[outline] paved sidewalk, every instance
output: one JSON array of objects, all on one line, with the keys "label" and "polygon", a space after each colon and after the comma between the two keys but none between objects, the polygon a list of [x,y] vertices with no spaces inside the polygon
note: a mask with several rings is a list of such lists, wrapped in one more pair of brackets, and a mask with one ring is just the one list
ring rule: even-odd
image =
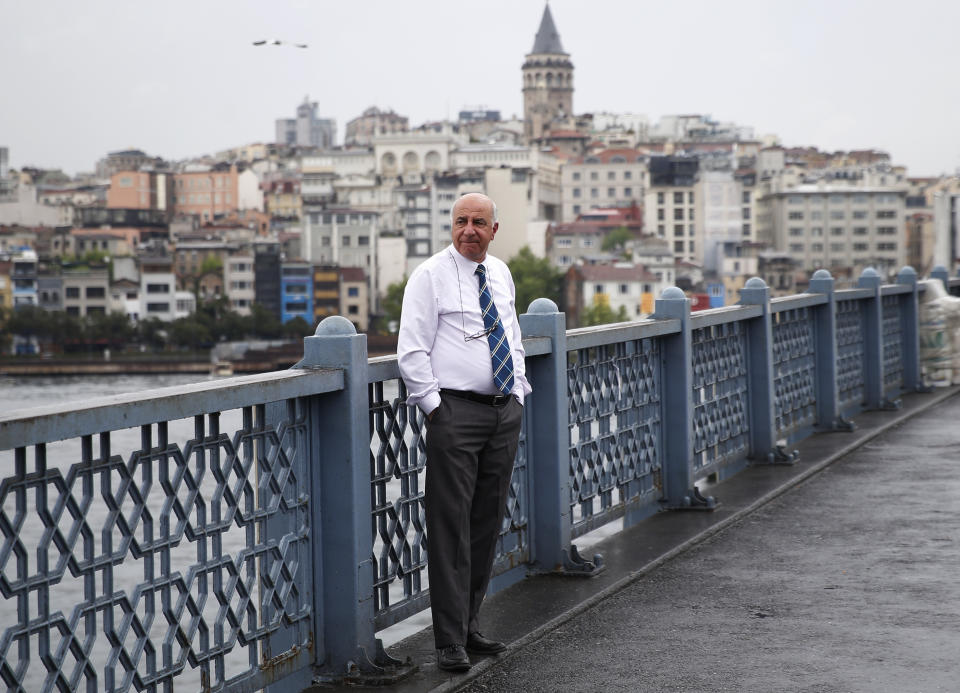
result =
[{"label": "paved sidewalk", "polygon": [[482,617],[485,632],[511,643],[507,652],[497,658],[476,658],[472,671],[456,677],[436,669],[430,628],[388,649],[394,656],[412,658],[419,671],[394,686],[372,689],[410,693],[428,691],[782,691],[960,691],[960,406],[959,387],[903,397],[903,411],[858,414],[856,432],[816,435],[797,445],[801,459],[795,466],[757,466],[705,490],[722,502],[716,512],[661,513],[599,544],[586,553],[602,552],[608,570],[591,580],[539,575],[487,598]]},{"label": "paved sidewalk", "polygon": [[960,691],[960,398],[956,398],[882,434],[795,489],[569,621],[485,673],[463,691],[749,691]]}]

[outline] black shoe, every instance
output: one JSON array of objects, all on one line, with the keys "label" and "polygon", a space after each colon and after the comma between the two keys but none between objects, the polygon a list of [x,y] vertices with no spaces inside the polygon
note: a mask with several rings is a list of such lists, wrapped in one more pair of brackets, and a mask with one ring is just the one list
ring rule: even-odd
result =
[{"label": "black shoe", "polygon": [[468,633],[466,644],[466,650],[471,653],[488,655],[498,653],[503,651],[507,648],[504,643],[486,638],[479,632]]},{"label": "black shoe", "polygon": [[452,645],[437,649],[438,668],[442,670],[459,672],[468,671],[471,667],[471,663],[463,646],[459,645]]}]

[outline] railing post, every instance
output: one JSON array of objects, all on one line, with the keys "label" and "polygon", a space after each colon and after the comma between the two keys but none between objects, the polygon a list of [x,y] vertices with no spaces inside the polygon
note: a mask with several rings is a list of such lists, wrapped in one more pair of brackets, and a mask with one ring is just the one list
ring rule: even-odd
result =
[{"label": "railing post", "polygon": [[681,328],[678,332],[663,337],[661,377],[661,421],[663,441],[663,458],[662,463],[665,506],[669,509],[713,508],[717,505],[713,497],[703,498],[693,483],[691,468],[693,457],[693,387],[692,348],[690,317],[690,301],[678,287],[668,287],[656,301],[654,319],[679,319]]},{"label": "railing post", "polygon": [[310,428],[310,525],[313,536],[313,599],[317,615],[316,628],[322,628],[324,646],[316,660],[322,678],[358,680],[398,676],[401,663],[385,654],[374,630],[369,418],[366,335],[358,334],[350,321],[340,316],[330,316],[319,323],[314,336],[304,338],[304,358],[293,368],[335,368],[344,370],[344,390],[312,398],[308,413]]},{"label": "railing post", "polygon": [[895,404],[886,399],[884,391],[883,334],[882,279],[874,268],[868,267],[863,270],[858,280],[858,287],[871,290],[872,296],[864,301],[864,391],[866,408],[874,410],[899,408]]},{"label": "railing post", "polygon": [[531,490],[531,559],[538,570],[590,575],[602,570],[602,562],[598,555],[592,562],[581,558],[571,540],[571,507],[569,414],[567,402],[567,357],[565,316],[551,299],[539,298],[531,303],[527,312],[518,317],[523,337],[539,336],[551,338],[551,354],[527,359],[527,376],[534,390],[529,397],[527,419],[529,485]]},{"label": "railing post", "polygon": [[837,329],[836,315],[835,280],[826,269],[819,269],[813,275],[809,283],[808,292],[823,294],[827,299],[825,303],[815,307],[815,352],[817,429],[823,431],[851,431],[855,429],[855,423],[843,419],[839,409]]},{"label": "railing post", "polygon": [[930,273],[930,279],[940,279],[947,293],[949,293],[949,274],[947,269],[942,265],[936,265]]},{"label": "railing post", "polygon": [[903,372],[903,391],[930,391],[923,385],[921,373],[919,338],[919,290],[917,273],[911,266],[904,266],[897,276],[897,283],[910,286],[912,292],[900,295],[901,301],[901,321]]},{"label": "railing post", "polygon": [[772,316],[770,308],[770,290],[760,277],[752,277],[740,292],[740,305],[760,305],[762,312],[759,317],[747,321],[746,328],[748,351],[748,385],[750,396],[750,457],[756,461],[792,464],[796,458],[795,453],[787,453],[777,442],[775,381],[773,357],[773,339]]}]

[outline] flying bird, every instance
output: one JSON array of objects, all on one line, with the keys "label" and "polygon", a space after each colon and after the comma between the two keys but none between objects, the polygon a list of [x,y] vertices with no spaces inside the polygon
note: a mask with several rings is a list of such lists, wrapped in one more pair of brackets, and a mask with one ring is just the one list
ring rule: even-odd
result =
[{"label": "flying bird", "polygon": [[271,45],[289,45],[298,48],[308,48],[308,44],[302,43],[295,43],[285,42],[278,39],[272,39],[268,40],[259,40],[251,42],[254,46]]}]

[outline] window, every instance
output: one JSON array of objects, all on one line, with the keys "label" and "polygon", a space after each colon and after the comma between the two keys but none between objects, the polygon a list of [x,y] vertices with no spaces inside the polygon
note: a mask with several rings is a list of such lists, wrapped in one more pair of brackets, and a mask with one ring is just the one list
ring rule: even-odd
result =
[{"label": "window", "polygon": [[829,203],[834,204],[842,204],[844,201],[844,196],[840,194],[831,194],[829,197]]},{"label": "window", "polygon": [[596,284],[594,288],[594,293],[597,294],[603,294],[604,292],[604,286],[601,284]]},{"label": "window", "polygon": [[663,237],[665,233],[665,225],[663,224],[658,224],[657,228],[658,236]]},{"label": "window", "polygon": [[895,218],[896,214],[895,210],[878,210],[875,216],[879,219],[890,219]]},{"label": "window", "polygon": [[674,242],[674,252],[677,253],[682,253],[684,249],[683,246],[683,240],[679,240]]},{"label": "window", "polygon": [[657,212],[657,216],[659,222],[665,220],[665,212],[664,208],[658,208]]},{"label": "window", "polygon": [[597,198],[598,196],[598,189],[596,188],[591,188],[590,195],[591,193],[591,198]]},{"label": "window", "polygon": [[357,241],[359,246],[365,246],[369,245],[369,236],[358,236],[358,237]]},{"label": "window", "polygon": [[170,286],[167,284],[147,284],[146,290],[148,294],[157,293],[170,294]]},{"label": "window", "polygon": [[619,287],[619,292],[621,295],[625,295],[629,293],[629,286],[626,284],[620,284]]},{"label": "window", "polygon": [[684,219],[684,212],[682,207],[675,207],[673,211],[673,220],[680,220]]},{"label": "window", "polygon": [[572,180],[575,181],[580,181],[581,177],[581,176],[580,172],[573,172],[572,176]]},{"label": "window", "polygon": [[556,241],[556,246],[559,248],[567,248],[572,247],[572,239],[568,238],[557,238]]},{"label": "window", "polygon": [[658,192],[657,195],[657,203],[662,205],[664,202],[665,194],[662,192]]},{"label": "window", "polygon": [[853,251],[865,252],[868,248],[868,243],[853,243]]},{"label": "window", "polygon": [[694,194],[691,190],[687,195],[688,199],[688,204],[693,204],[694,202]]},{"label": "window", "polygon": [[348,287],[348,289],[347,293],[348,297],[358,297],[359,295],[359,288],[357,287]]},{"label": "window", "polygon": [[803,235],[803,227],[791,227],[789,230],[789,235],[793,237],[798,237]]},{"label": "window", "polygon": [[581,206],[579,205],[574,205],[573,208],[573,213],[575,214],[579,214],[581,210]]},{"label": "window", "polygon": [[811,228],[811,236],[815,236],[822,237],[823,235],[823,227],[817,226]]},{"label": "window", "polygon": [[79,287],[65,287],[65,298],[80,299],[80,291]]},{"label": "window", "polygon": [[290,313],[297,312],[304,312],[307,310],[307,306],[306,302],[301,302],[290,302],[286,303],[285,308],[286,312]]},{"label": "window", "polygon": [[623,195],[626,197],[632,197],[633,193],[631,187],[626,187],[624,188],[623,189]]},{"label": "window", "polygon": [[810,219],[813,220],[821,220],[823,216],[822,212],[818,210],[814,210],[816,211],[811,211],[810,215]]},{"label": "window", "polygon": [[831,227],[831,228],[830,232],[832,236],[840,236],[844,235],[844,227]]},{"label": "window", "polygon": [[852,198],[853,203],[858,204],[863,204],[867,203],[867,195],[862,193],[858,193],[853,195],[853,200]]},{"label": "window", "polygon": [[581,196],[581,189],[579,188],[573,188],[573,197],[576,198],[580,198]]},{"label": "window", "polygon": [[351,237],[344,235],[341,240],[341,245],[344,247],[349,247],[351,244]]},{"label": "window", "polygon": [[751,232],[751,225],[748,223],[744,223],[742,226],[742,234],[745,236],[749,236]]},{"label": "window", "polygon": [[607,192],[607,196],[610,197],[615,197],[616,195],[615,188],[613,187],[609,187]]},{"label": "window", "polygon": [[787,200],[789,204],[793,205],[794,204],[803,204],[804,200],[803,196],[799,195],[790,195]]},{"label": "window", "polygon": [[803,244],[793,243],[795,244],[790,244],[789,248],[791,252],[797,253],[801,253],[805,250]]},{"label": "window", "polygon": [[359,314],[359,307],[355,305],[350,305],[352,306],[348,306],[348,314],[355,315]]},{"label": "window", "polygon": [[616,175],[615,171],[609,171],[607,175],[607,177],[608,181],[612,181],[616,179]]},{"label": "window", "polygon": [[867,235],[868,231],[867,227],[861,227],[854,227],[853,234],[858,236]]},{"label": "window", "polygon": [[581,241],[581,246],[585,248],[590,248],[594,246],[594,238],[582,238]]},{"label": "window", "polygon": [[590,171],[590,180],[595,182],[598,178],[598,174],[596,171],[592,171],[591,173]]},{"label": "window", "polygon": [[742,219],[746,219],[745,220],[750,218],[750,209],[748,208],[743,208],[742,211]]},{"label": "window", "polygon": [[830,210],[830,219],[835,220],[841,220],[845,218],[844,210]]},{"label": "window", "polygon": [[869,216],[866,210],[853,210],[852,215],[853,219],[865,219]]},{"label": "window", "polygon": [[683,202],[683,193],[681,192],[675,192],[673,196],[674,200],[674,204],[682,204]]},{"label": "window", "polygon": [[805,217],[802,211],[792,211],[788,213],[788,219],[793,220],[801,220]]},{"label": "window", "polygon": [[824,247],[822,243],[813,243],[811,247],[812,252],[823,252],[823,247]]},{"label": "window", "polygon": [[895,251],[897,247],[896,243],[887,242],[877,243],[877,251]]},{"label": "window", "polygon": [[170,309],[170,303],[147,303],[147,313],[168,312]]},{"label": "window", "polygon": [[751,192],[749,191],[743,191],[742,194],[742,204],[750,204],[751,198]]},{"label": "window", "polygon": [[843,252],[846,248],[845,244],[841,243],[830,243],[830,250],[833,252]]},{"label": "window", "polygon": [[628,170],[623,172],[623,179],[626,180],[631,180],[632,178],[632,172]]},{"label": "window", "polygon": [[877,227],[876,232],[878,235],[895,235],[897,230],[896,231],[896,227],[888,226],[882,226]]},{"label": "window", "polygon": [[86,299],[98,299],[105,298],[105,288],[101,287],[88,286],[86,289]]},{"label": "window", "polygon": [[684,228],[684,224],[674,224],[674,236],[677,237],[683,236]]}]

